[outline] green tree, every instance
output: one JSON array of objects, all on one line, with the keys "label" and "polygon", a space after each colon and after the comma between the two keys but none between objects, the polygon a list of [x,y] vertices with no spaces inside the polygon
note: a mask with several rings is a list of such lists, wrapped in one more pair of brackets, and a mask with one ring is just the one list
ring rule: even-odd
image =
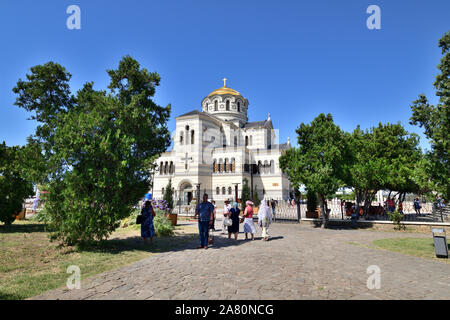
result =
[{"label": "green tree", "polygon": [[322,228],[327,227],[328,221],[328,215],[326,199],[331,197],[343,183],[345,177],[347,157],[348,157],[344,134],[338,126],[334,124],[333,119],[331,115],[320,114],[309,124],[302,123],[296,131],[298,135],[298,148],[292,148],[287,150],[285,154],[280,157],[280,167],[288,176],[293,185],[299,185],[304,184],[307,190],[318,194],[322,214]]},{"label": "green tree", "polygon": [[446,200],[450,199],[450,163],[449,159],[450,147],[450,48],[450,32],[447,32],[439,41],[439,45],[443,56],[438,67],[441,73],[437,75],[434,84],[436,91],[436,96],[439,97],[439,102],[435,105],[430,104],[426,96],[422,93],[411,107],[412,111],[412,116],[410,119],[410,123],[424,128],[426,137],[430,140],[431,149],[427,156],[430,165],[426,167],[428,174],[435,183],[438,191],[443,195]]},{"label": "green tree", "polygon": [[251,192],[250,188],[248,184],[248,181],[245,177],[243,180],[243,186],[241,196],[241,200],[242,210],[245,210],[245,205],[246,201],[250,200],[251,196]]},{"label": "green tree", "polygon": [[170,135],[166,125],[170,115],[170,105],[162,108],[153,102],[152,98],[160,81],[159,75],[140,67],[139,63],[128,55],[121,60],[117,69],[108,71],[111,81],[107,90],[95,91],[93,83],[87,83],[73,96],[68,85],[71,76],[61,65],[52,62],[31,68],[31,74],[27,75],[27,80],[19,80],[13,91],[18,95],[15,104],[33,113],[32,118],[38,121],[39,125],[32,140],[41,145],[46,165],[49,193],[45,208],[51,218],[52,238],[56,238],[70,244],[106,238],[118,225],[119,220],[129,215],[132,207],[149,189],[150,173],[148,169],[154,156],[166,150],[170,143]]},{"label": "green tree", "polygon": [[4,141],[0,146],[0,221],[5,223],[7,225],[11,224],[15,219],[15,217],[21,210],[25,199],[33,194],[33,187],[31,181],[27,177],[22,166],[22,157],[27,149],[24,147],[7,147]]},{"label": "green tree", "polygon": [[260,200],[258,195],[258,191],[256,186],[255,185],[254,191],[254,195],[252,200],[254,203],[257,208],[259,206],[261,201]]},{"label": "green tree", "polygon": [[418,147],[419,139],[417,135],[408,133],[400,123],[394,124],[381,124],[366,131],[361,130],[358,126],[347,140],[351,157],[350,166],[348,172],[346,181],[348,185],[354,188],[356,199],[357,213],[362,205],[367,213],[369,208],[374,199],[377,191],[381,189],[387,189],[396,192],[402,202],[407,192],[416,192],[419,188],[413,178],[416,163],[421,159],[421,152]]},{"label": "green tree", "polygon": [[171,179],[169,179],[169,181],[166,187],[165,192],[163,198],[167,203],[168,208],[171,210],[172,210],[174,206],[173,193],[171,181]]}]

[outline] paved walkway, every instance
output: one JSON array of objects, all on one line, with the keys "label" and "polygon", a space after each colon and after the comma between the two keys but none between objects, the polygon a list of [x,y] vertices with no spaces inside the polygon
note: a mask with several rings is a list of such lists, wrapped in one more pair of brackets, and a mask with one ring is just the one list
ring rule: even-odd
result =
[{"label": "paved walkway", "polygon": [[[185,249],[159,254],[125,267],[93,277],[82,282],[82,289],[70,291],[64,288],[47,292],[34,299],[372,299],[450,299],[450,264],[354,245],[349,242],[368,243],[376,239],[399,237],[424,237],[428,235],[371,231],[365,230],[323,230],[309,225],[283,224],[272,224],[272,240],[268,242],[259,240],[251,241],[240,240],[237,242],[216,236],[216,245],[208,250],[196,249],[197,242],[191,244]],[[381,289],[368,290],[366,283],[369,276],[366,272],[369,265],[377,265],[381,270]]]}]

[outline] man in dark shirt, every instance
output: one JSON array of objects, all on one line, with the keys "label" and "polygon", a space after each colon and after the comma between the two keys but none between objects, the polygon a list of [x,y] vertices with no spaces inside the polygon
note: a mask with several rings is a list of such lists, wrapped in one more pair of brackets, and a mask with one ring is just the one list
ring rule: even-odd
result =
[{"label": "man in dark shirt", "polygon": [[203,197],[203,201],[198,206],[196,210],[195,217],[199,217],[199,226],[200,244],[199,249],[201,248],[208,249],[209,225],[212,223],[213,219],[214,206],[208,201],[208,195],[204,193]]}]

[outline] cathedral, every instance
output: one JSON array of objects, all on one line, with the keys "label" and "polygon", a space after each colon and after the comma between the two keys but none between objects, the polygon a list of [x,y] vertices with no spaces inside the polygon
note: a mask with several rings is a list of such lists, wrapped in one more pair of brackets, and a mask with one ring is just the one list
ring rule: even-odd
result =
[{"label": "cathedral", "polygon": [[241,197],[242,188],[245,182],[253,192],[257,192],[260,200],[265,196],[273,199],[282,200],[287,200],[292,192],[288,177],[279,169],[279,156],[290,146],[289,138],[287,143],[280,144],[269,113],[267,120],[254,122],[248,122],[247,112],[249,107],[249,101],[238,92],[226,86],[226,79],[224,79],[224,86],[210,93],[201,103],[201,111],[195,110],[176,117],[176,131],[173,135],[173,149],[164,153],[156,160],[157,167],[153,181],[153,199],[162,199],[170,179],[174,196],[174,200],[177,205],[187,205],[197,198],[197,190],[200,190],[200,199],[203,193],[207,193],[212,200],[222,201]]}]

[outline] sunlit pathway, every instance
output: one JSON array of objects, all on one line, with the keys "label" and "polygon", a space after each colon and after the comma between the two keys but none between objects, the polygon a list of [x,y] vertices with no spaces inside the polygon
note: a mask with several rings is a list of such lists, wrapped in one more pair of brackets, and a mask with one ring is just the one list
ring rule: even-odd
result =
[{"label": "sunlit pathway", "polygon": [[[125,267],[93,277],[84,281],[80,290],[68,290],[64,288],[48,292],[34,299],[387,299],[450,299],[450,264],[369,248],[351,243],[369,244],[374,239],[400,237],[418,237],[426,235],[358,230],[323,230],[307,225],[285,224],[274,224],[271,231],[273,238],[270,242],[241,240],[237,242],[216,236],[215,246],[207,250],[195,249],[197,242],[190,244],[186,249],[159,254]],[[367,289],[367,267],[375,265],[381,269],[381,288],[372,290]]]}]

